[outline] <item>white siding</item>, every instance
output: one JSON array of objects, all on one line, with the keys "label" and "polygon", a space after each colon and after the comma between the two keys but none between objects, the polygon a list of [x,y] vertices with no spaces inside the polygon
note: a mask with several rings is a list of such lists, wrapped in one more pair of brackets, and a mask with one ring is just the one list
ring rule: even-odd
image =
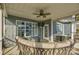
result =
[{"label": "white siding", "polygon": [[6,38],[11,39],[9,40],[15,41],[16,33],[16,26],[12,25],[6,25],[5,28],[6,26],[5,34]]},{"label": "white siding", "polygon": [[13,41],[17,41],[15,40],[16,34],[16,26],[13,21],[16,19],[12,20],[13,19],[6,19],[5,30],[5,37]]},{"label": "white siding", "polygon": [[53,36],[53,20],[51,20],[51,41],[52,43],[54,39]]},{"label": "white siding", "polygon": [[2,10],[0,8],[0,40],[2,40]]}]

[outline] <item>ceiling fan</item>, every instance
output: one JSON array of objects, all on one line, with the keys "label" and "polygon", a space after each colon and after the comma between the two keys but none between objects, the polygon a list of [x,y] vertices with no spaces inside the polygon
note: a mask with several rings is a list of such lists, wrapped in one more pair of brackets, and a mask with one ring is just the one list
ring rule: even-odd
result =
[{"label": "ceiling fan", "polygon": [[51,13],[43,11],[45,10],[43,9],[39,9],[39,11],[35,13],[32,14],[37,15],[37,17],[43,16],[41,17],[46,18],[46,15],[50,15]]}]

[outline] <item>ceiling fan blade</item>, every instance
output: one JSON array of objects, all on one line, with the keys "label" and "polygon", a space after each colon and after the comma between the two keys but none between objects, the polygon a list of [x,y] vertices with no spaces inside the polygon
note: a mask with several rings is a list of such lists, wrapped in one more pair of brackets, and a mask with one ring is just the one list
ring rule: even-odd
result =
[{"label": "ceiling fan blade", "polygon": [[35,15],[39,15],[39,13],[32,13]]},{"label": "ceiling fan blade", "polygon": [[40,15],[36,16],[39,17],[40,17]]},{"label": "ceiling fan blade", "polygon": [[43,15],[51,15],[51,13],[46,13]]}]

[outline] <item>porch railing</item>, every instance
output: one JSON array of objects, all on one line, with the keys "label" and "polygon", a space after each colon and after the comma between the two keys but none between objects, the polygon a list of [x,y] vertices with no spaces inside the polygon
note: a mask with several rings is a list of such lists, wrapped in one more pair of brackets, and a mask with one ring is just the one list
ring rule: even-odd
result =
[{"label": "porch railing", "polygon": [[49,43],[41,42],[35,42],[27,40],[24,39],[20,37],[16,37],[16,40],[18,47],[19,50],[21,55],[69,55],[72,49],[73,49],[74,41],[69,40],[65,42],[60,43],[54,42],[47,42]]}]

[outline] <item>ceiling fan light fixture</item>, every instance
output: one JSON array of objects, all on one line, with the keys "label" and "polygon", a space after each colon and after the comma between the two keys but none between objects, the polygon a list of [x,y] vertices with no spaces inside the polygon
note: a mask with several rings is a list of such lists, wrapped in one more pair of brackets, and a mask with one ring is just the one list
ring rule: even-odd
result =
[{"label": "ceiling fan light fixture", "polygon": [[51,15],[51,13],[47,12],[44,11],[44,9],[40,9],[38,13],[34,13],[32,14],[37,15],[37,18],[41,16],[44,18],[46,18],[47,15]]}]

